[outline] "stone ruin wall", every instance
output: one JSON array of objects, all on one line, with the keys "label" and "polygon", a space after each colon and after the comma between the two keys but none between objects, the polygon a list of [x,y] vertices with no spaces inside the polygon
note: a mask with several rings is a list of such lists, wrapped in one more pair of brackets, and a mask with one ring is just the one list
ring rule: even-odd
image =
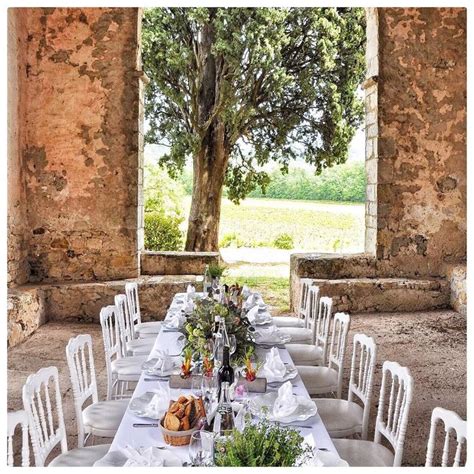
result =
[{"label": "stone ruin wall", "polygon": [[12,101],[17,101],[17,107],[11,107],[9,137],[12,148],[9,152],[9,280],[11,285],[25,283],[29,267],[29,282],[70,281],[89,281],[137,277],[139,268],[137,230],[139,226],[138,203],[138,188],[142,175],[140,155],[143,141],[139,129],[140,73],[138,69],[138,8],[29,8],[25,9],[10,9],[10,51],[15,56],[15,44],[19,45],[18,65],[9,82]]},{"label": "stone ruin wall", "polygon": [[392,276],[437,276],[446,274],[446,265],[462,261],[466,258],[466,21],[466,10],[462,8],[382,8],[378,10],[379,32],[378,123],[377,238],[377,259],[381,269]]}]

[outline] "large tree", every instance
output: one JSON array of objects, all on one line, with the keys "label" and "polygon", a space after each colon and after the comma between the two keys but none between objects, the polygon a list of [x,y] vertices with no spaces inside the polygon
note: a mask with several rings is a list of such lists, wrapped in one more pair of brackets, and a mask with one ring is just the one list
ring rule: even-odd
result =
[{"label": "large tree", "polygon": [[160,160],[174,176],[184,167],[187,156],[192,156],[194,176],[192,201],[185,250],[203,251],[217,250],[222,190],[227,185],[230,199],[237,202],[257,186],[265,187],[269,179],[262,166],[273,159],[286,171],[291,160],[299,156],[314,165],[316,172],[347,159],[348,146],[362,118],[362,103],[356,91],[364,75],[364,47],[365,37],[364,10],[360,8],[153,8],[145,11],[143,22],[143,56],[144,70],[150,79],[145,98],[145,113],[148,123],[146,142],[165,144],[170,149]]}]

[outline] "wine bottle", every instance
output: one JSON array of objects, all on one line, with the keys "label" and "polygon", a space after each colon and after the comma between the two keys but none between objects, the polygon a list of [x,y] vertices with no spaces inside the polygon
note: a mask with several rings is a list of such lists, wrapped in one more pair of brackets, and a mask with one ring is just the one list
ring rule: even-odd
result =
[{"label": "wine bottle", "polygon": [[219,330],[220,320],[220,316],[215,316],[214,321],[213,331],[213,335],[217,334]]},{"label": "wine bottle", "polygon": [[230,364],[230,350],[229,346],[224,346],[223,351],[223,357],[222,366],[219,368],[218,375],[219,391],[221,391],[222,385],[227,382],[230,387],[234,381],[234,371]]}]

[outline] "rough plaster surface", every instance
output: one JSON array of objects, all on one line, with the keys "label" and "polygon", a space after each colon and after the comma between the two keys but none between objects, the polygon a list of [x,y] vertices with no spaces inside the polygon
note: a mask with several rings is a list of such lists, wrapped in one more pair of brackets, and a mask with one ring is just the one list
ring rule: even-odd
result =
[{"label": "rough plaster surface", "polygon": [[414,275],[440,275],[445,262],[457,262],[466,258],[466,10],[461,8],[382,8],[378,10],[379,32],[378,122],[377,257],[394,272]]},{"label": "rough plaster surface", "polygon": [[[22,101],[26,104],[16,126],[24,128],[25,137],[20,150],[27,198],[22,203],[28,222],[25,236],[29,252],[30,282],[67,280],[84,281],[137,277],[139,267],[137,238],[138,218],[139,136],[138,124],[139,108],[138,37],[138,8],[32,8],[15,10],[11,14],[26,25],[16,31],[25,59],[20,66],[19,89]],[[12,173],[11,180],[17,179],[17,173]]]},{"label": "rough plaster surface", "polygon": [[141,265],[141,275],[203,275],[206,265],[211,264],[216,264],[220,262],[220,256],[219,252],[158,252],[146,251],[141,253],[140,257]]},{"label": "rough plaster surface", "polygon": [[[374,337],[378,346],[378,360],[375,376],[373,405],[371,410],[369,440],[372,435],[381,380],[381,368],[384,360],[394,360],[409,367],[415,382],[415,394],[411,409],[405,446],[404,465],[424,465],[431,410],[437,405],[457,411],[464,419],[466,415],[466,319],[453,311],[437,311],[426,313],[396,313],[352,315],[345,364],[343,397],[346,397],[353,335],[362,332]],[[29,374],[49,365],[56,365],[59,369],[61,390],[64,406],[69,446],[77,446],[75,416],[65,355],[65,347],[70,337],[85,333],[91,334],[93,338],[95,363],[99,388],[99,396],[102,400],[106,392],[106,375],[100,326],[96,324],[67,324],[54,322],[45,324],[28,340],[9,351],[8,362],[8,410],[21,408],[21,388]],[[48,345],[43,344],[46,337],[49,341]],[[108,442],[105,438],[96,442]]]},{"label": "rough plaster surface", "polygon": [[467,314],[467,295],[466,288],[467,268],[465,264],[461,265],[450,265],[447,271],[449,284],[450,284],[450,302],[453,309],[466,316]]}]

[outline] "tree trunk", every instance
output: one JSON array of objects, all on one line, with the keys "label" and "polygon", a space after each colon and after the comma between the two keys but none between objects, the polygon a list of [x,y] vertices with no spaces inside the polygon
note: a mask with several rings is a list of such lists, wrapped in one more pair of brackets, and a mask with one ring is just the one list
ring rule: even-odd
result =
[{"label": "tree trunk", "polygon": [[[199,150],[193,160],[193,192],[185,250],[190,251],[218,251],[218,235],[220,218],[222,193],[229,154],[229,148],[226,137],[224,124],[217,119],[212,117],[218,99],[220,87],[219,67],[211,50],[215,39],[212,20],[202,28],[198,49],[198,58],[200,65],[200,86],[197,99],[199,124],[203,129]],[[209,12],[211,20],[216,15],[216,9],[210,7]]]},{"label": "tree trunk", "polygon": [[193,161],[193,190],[185,250],[190,251],[218,251],[218,237],[221,208],[221,200],[228,157],[224,142],[223,126],[218,126],[213,129],[209,145],[202,148]]}]

